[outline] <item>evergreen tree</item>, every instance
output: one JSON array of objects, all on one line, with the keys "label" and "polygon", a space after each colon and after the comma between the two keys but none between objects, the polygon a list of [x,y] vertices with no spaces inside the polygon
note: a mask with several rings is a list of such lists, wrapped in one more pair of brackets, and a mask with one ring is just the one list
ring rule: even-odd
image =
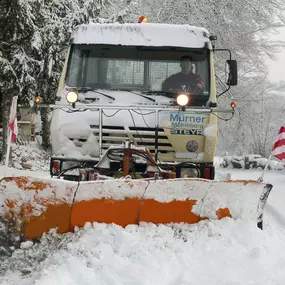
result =
[{"label": "evergreen tree", "polygon": [[2,151],[2,159],[6,151],[7,130],[9,111],[9,102],[13,96],[18,96],[21,103],[26,103],[27,99],[33,94],[36,89],[36,81],[33,75],[39,68],[39,63],[32,56],[33,46],[31,45],[33,38],[35,29],[34,18],[32,11],[32,7],[33,1],[29,0],[24,1],[18,0],[1,0],[0,9],[0,92],[2,101],[1,104],[1,112],[3,128],[2,137],[3,144]]}]

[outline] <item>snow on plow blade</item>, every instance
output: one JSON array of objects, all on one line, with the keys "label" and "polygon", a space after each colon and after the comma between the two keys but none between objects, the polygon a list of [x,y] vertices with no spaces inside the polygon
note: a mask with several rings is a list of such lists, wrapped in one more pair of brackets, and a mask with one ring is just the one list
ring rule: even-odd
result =
[{"label": "snow on plow blade", "polygon": [[26,239],[36,239],[53,228],[57,228],[60,233],[73,231],[75,226],[82,227],[87,222],[115,223],[124,227],[129,224],[137,224],[141,222],[162,223],[195,223],[207,219],[221,219],[225,217],[254,220],[262,228],[263,211],[272,185],[251,181],[215,181],[187,178],[183,179],[151,180],[135,180],[129,179],[99,180],[80,183],[50,178],[46,179],[22,176],[2,179],[0,186],[0,219],[12,228],[15,234]]}]

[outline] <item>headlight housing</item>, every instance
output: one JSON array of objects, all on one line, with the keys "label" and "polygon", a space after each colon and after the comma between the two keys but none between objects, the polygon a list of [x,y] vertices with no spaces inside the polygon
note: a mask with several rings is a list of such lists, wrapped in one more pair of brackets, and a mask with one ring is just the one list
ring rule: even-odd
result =
[{"label": "headlight housing", "polygon": [[180,177],[183,178],[196,178],[200,177],[198,169],[194,168],[181,168]]},{"label": "headlight housing", "polygon": [[187,94],[181,93],[176,97],[176,101],[178,105],[182,106],[186,106],[189,102],[189,96]]},{"label": "headlight housing", "polygon": [[73,91],[71,91],[67,93],[66,96],[66,100],[70,103],[76,103],[74,102],[78,101],[78,99],[79,95],[75,92]]}]

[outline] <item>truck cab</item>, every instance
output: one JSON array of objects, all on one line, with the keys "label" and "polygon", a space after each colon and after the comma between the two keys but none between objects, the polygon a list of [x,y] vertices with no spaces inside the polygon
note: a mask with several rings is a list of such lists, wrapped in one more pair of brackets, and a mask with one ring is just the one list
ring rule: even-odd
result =
[{"label": "truck cab", "polygon": [[[217,116],[215,112],[217,104],[214,63],[214,51],[209,32],[204,28],[187,25],[176,25],[149,23],[105,24],[93,24],[81,25],[76,28],[71,39],[57,94],[57,107],[53,112],[51,126],[53,157],[52,161],[73,159],[94,162],[98,161],[111,146],[123,144],[126,139],[132,141],[135,146],[148,148],[160,165],[171,165],[179,169],[186,165],[197,170],[190,173],[195,173],[195,177],[214,179],[214,169],[213,164],[217,140]],[[228,80],[234,82],[235,77]]]}]

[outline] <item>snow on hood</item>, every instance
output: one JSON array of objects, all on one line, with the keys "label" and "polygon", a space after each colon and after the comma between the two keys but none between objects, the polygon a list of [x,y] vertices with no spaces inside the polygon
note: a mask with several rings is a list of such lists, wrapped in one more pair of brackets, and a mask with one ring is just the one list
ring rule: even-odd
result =
[{"label": "snow on hood", "polygon": [[204,130],[204,136],[211,137],[212,137],[216,138],[217,134],[217,125],[215,124],[208,124]]},{"label": "snow on hood", "polygon": [[[99,146],[98,139],[94,135],[88,122],[88,118],[85,113],[80,119],[72,114],[68,114],[60,110],[56,110],[53,114],[53,118],[51,126],[51,137],[53,148],[53,152],[58,155],[67,155],[74,158],[83,158],[88,159],[99,154]],[[73,142],[68,139],[68,137],[86,137],[88,138],[85,144],[81,147],[76,146]],[[89,111],[87,111],[90,117],[92,117],[92,113]]]},{"label": "snow on hood", "polygon": [[73,43],[80,44],[111,44],[115,45],[119,44],[123,45],[142,46],[174,46],[179,47],[200,48],[204,47],[206,42],[209,42],[209,32],[204,28],[194,26],[186,25],[157,24],[153,23],[141,24],[94,24],[81,25],[76,28],[73,35]]}]

